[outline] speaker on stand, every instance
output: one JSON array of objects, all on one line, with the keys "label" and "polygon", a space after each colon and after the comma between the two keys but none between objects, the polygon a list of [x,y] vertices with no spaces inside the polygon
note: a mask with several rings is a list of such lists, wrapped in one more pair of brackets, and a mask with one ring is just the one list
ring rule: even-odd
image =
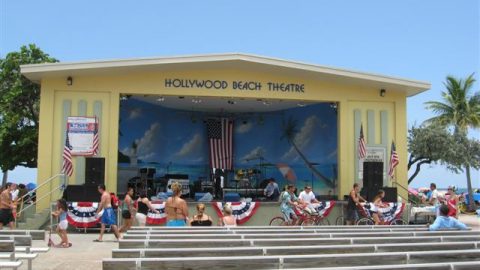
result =
[{"label": "speaker on stand", "polygon": [[362,192],[366,200],[372,201],[376,195],[383,185],[383,162],[363,162],[363,188]]},{"label": "speaker on stand", "polygon": [[97,186],[105,183],[105,158],[101,157],[86,157],[85,160],[85,185],[90,186]]}]

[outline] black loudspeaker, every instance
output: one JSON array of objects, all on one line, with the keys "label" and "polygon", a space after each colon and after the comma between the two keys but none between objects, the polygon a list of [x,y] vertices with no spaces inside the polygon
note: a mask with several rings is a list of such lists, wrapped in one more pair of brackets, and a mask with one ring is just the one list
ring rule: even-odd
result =
[{"label": "black loudspeaker", "polygon": [[395,187],[384,187],[382,188],[385,192],[385,196],[383,200],[385,202],[397,202],[398,200],[397,188]]},{"label": "black loudspeaker", "polygon": [[90,185],[97,186],[105,183],[105,158],[97,157],[93,158],[88,156],[85,160],[85,185]]},{"label": "black loudspeaker", "polygon": [[379,189],[381,189],[383,185],[383,162],[363,162],[363,189],[364,195],[368,201],[372,201],[376,195]]},{"label": "black loudspeaker", "polygon": [[101,197],[101,195],[98,191],[98,187],[93,185],[68,185],[65,190],[63,198],[67,201],[72,202],[99,202]]}]

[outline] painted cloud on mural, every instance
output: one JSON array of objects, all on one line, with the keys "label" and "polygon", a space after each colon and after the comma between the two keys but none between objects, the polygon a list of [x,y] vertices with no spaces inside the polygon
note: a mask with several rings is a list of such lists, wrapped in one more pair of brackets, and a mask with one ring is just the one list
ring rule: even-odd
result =
[{"label": "painted cloud on mural", "polygon": [[185,142],[178,152],[173,155],[177,157],[182,157],[194,155],[198,155],[202,147],[202,145],[204,141],[204,139],[202,135],[198,133],[195,133],[189,141]]},{"label": "painted cloud on mural", "polygon": [[160,131],[160,123],[156,122],[151,124],[149,129],[145,131],[144,135],[140,138],[135,140],[135,144],[130,145],[122,150],[122,153],[128,156],[133,156],[137,155],[138,159],[145,160],[151,158],[155,155],[157,150],[156,148],[159,135]]}]

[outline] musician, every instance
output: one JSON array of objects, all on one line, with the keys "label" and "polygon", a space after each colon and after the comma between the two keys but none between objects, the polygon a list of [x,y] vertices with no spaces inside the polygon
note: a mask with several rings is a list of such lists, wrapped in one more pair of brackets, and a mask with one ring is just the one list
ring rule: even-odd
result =
[{"label": "musician", "polygon": [[267,200],[276,201],[278,200],[280,193],[279,188],[277,183],[276,183],[274,178],[270,178],[268,184],[265,188],[264,191],[264,195],[266,196]]},{"label": "musician", "polygon": [[214,178],[214,179],[215,199],[222,199],[223,192],[222,191],[222,177],[224,174],[223,170],[221,169],[215,169]]}]

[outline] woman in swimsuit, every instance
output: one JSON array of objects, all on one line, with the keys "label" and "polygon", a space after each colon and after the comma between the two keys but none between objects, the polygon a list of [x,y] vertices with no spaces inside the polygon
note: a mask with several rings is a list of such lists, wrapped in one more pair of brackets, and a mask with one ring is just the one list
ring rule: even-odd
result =
[{"label": "woman in swimsuit", "polygon": [[372,217],[375,223],[375,225],[379,225],[383,222],[381,219],[382,213],[380,210],[380,208],[385,208],[386,206],[382,200],[384,198],[385,194],[385,192],[381,189],[380,189],[375,197],[373,201],[373,209],[369,210],[372,212]]},{"label": "woman in swimsuit", "polygon": [[213,223],[211,217],[205,214],[205,205],[202,203],[198,204],[197,203],[196,209],[197,207],[197,215],[194,215],[190,223],[190,226],[212,226]]},{"label": "woman in swimsuit", "polygon": [[137,201],[136,215],[135,216],[139,226],[143,228],[146,224],[146,221],[149,210],[159,215],[159,211],[154,208],[156,207],[153,206],[148,198],[147,193],[143,191],[139,195],[139,197]]},{"label": "woman in swimsuit", "polygon": [[187,204],[185,200],[181,199],[182,186],[177,182],[171,183],[171,189],[173,193],[172,197],[168,198],[165,205],[165,209],[167,217],[167,222],[166,226],[173,227],[186,226],[188,218],[188,209]]}]

